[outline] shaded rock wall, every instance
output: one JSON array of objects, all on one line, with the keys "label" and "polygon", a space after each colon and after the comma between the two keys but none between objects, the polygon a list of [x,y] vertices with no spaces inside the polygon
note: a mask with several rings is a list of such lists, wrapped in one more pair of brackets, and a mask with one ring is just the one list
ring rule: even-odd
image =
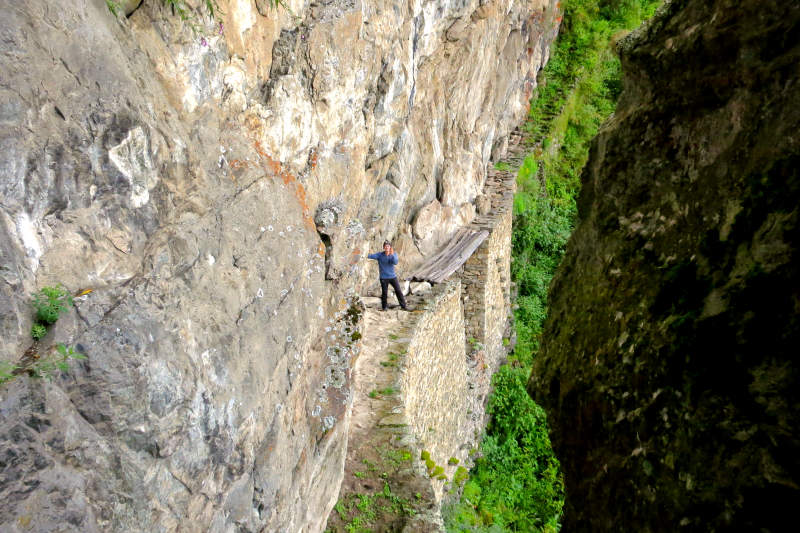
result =
[{"label": "shaded rock wall", "polygon": [[[102,0],[58,4],[29,0],[1,3],[0,100],[0,358],[22,363],[22,353],[46,353],[55,342],[78,346],[89,358],[49,383],[20,377],[0,390],[0,529],[99,531],[178,531],[189,522],[211,531],[320,531],[341,482],[349,414],[350,391],[348,357],[329,358],[330,349],[357,350],[352,333],[360,326],[352,299],[374,275],[363,255],[386,237],[404,240],[407,260],[417,260],[448,231],[469,220],[491,156],[503,152],[506,135],[520,119],[557,27],[554,1],[289,2],[289,10],[268,8],[268,2],[219,1],[223,14],[216,22],[204,15],[203,1],[190,0],[190,21],[184,22],[160,1],[147,0],[126,19],[114,20]],[[90,288],[39,344],[30,346],[30,293],[57,282],[74,293]],[[440,214],[431,232],[421,223],[410,229],[423,205]]]},{"label": "shaded rock wall", "polygon": [[530,391],[548,410],[554,446],[564,469],[567,497],[563,529],[570,531],[783,531],[791,528],[795,503],[800,499],[800,402],[797,348],[800,344],[800,220],[800,71],[800,4],[780,1],[675,0],[645,28],[621,43],[625,87],[616,113],[595,139],[584,174],[579,206],[580,221],[551,288],[550,312],[541,349],[530,382]]}]

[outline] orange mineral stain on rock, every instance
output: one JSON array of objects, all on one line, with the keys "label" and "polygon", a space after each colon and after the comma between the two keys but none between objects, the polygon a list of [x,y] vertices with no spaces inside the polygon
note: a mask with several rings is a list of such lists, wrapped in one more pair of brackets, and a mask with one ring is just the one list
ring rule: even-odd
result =
[{"label": "orange mineral stain on rock", "polygon": [[306,200],[306,194],[304,186],[298,182],[296,177],[286,170],[280,162],[272,158],[264,149],[259,141],[254,141],[254,147],[257,153],[265,162],[267,168],[274,177],[280,177],[285,185],[294,186],[294,195],[300,205],[305,225],[311,229],[316,229],[310,214],[310,210]]}]

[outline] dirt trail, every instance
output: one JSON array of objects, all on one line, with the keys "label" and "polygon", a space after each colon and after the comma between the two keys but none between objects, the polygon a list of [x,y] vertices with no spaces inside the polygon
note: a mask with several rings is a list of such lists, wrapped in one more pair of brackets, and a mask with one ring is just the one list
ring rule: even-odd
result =
[{"label": "dirt trail", "polygon": [[430,480],[420,471],[415,470],[419,453],[414,437],[409,433],[402,407],[403,401],[398,385],[404,357],[416,323],[422,315],[423,296],[410,295],[406,298],[412,311],[404,311],[397,307],[381,312],[379,298],[363,297],[365,306],[361,350],[352,372],[353,386],[353,402],[344,477],[339,496],[339,503],[329,518],[327,530],[332,532],[345,531],[357,525],[369,523],[368,528],[375,531],[439,531],[439,527],[430,527],[419,522],[433,498]]}]

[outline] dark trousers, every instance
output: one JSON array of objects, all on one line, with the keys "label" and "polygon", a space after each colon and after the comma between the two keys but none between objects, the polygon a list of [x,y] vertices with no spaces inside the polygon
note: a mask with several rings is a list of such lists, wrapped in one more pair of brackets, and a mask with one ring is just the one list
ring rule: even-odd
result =
[{"label": "dark trousers", "polygon": [[387,307],[388,286],[390,283],[393,288],[396,296],[402,308],[406,309],[406,302],[399,283],[397,277],[389,279],[380,279],[381,287],[381,304],[384,311]]}]

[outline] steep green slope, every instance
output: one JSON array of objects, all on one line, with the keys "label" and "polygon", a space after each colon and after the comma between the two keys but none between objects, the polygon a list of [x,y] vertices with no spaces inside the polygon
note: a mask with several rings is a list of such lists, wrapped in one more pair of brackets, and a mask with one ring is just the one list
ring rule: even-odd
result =
[{"label": "steep green slope", "polygon": [[531,152],[519,172],[519,191],[515,201],[512,273],[518,289],[515,323],[518,341],[508,364],[502,367],[494,379],[494,391],[489,404],[492,421],[482,444],[481,453],[463,489],[461,500],[446,511],[447,531],[558,531],[564,494],[559,465],[551,449],[544,411],[526,394],[525,385],[537,350],[545,316],[547,288],[563,253],[574,222],[580,171],[586,161],[589,143],[601,124],[613,112],[620,89],[620,67],[610,45],[613,40],[652,14],[658,2],[645,0],[623,0],[600,2],[585,0],[566,1],[561,35],[545,70],[542,87],[531,103],[530,118],[526,126]]}]

